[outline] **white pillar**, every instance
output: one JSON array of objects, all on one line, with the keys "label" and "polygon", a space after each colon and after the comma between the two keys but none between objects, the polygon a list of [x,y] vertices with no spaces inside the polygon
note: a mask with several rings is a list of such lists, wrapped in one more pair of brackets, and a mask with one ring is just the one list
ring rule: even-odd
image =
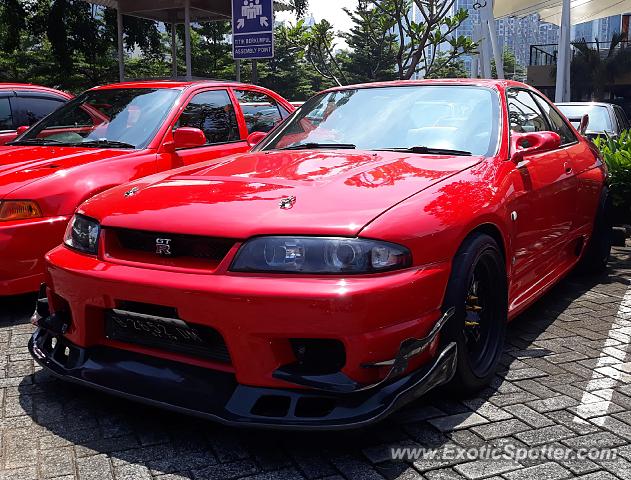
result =
[{"label": "white pillar", "polygon": [[495,60],[497,74],[499,79],[504,79],[503,60],[503,54],[499,48],[499,42],[497,36],[495,21],[493,10],[493,0],[487,0],[485,6],[480,9],[482,47],[483,51],[482,64],[483,78],[492,78],[492,73],[491,58]]},{"label": "white pillar", "polygon": [[[480,55],[481,49],[478,53],[472,56],[471,71],[471,78],[478,78],[480,74],[479,75],[480,63]],[[475,43],[479,43],[481,39],[480,28],[480,24],[475,24],[473,28],[473,38],[472,38]]]},{"label": "white pillar", "polygon": [[177,42],[176,29],[176,25],[175,20],[171,25],[171,44],[172,66],[172,74],[173,78],[177,78],[178,73],[177,64]]},{"label": "white pillar", "polygon": [[185,47],[186,69],[186,76],[188,80],[192,79],[191,49],[191,34],[190,30],[191,26],[190,11],[190,0],[185,0],[185,6],[184,10],[185,16]]},{"label": "white pillar", "polygon": [[563,0],[560,35],[559,42],[557,60],[557,73],[555,99],[556,102],[570,101],[570,75],[571,53],[570,35],[571,31],[571,0]]},{"label": "white pillar", "polygon": [[123,82],[125,78],[124,52],[124,42],[123,33],[124,35],[123,26],[123,16],[119,9],[117,9],[117,27],[118,49],[119,77],[120,82]]}]

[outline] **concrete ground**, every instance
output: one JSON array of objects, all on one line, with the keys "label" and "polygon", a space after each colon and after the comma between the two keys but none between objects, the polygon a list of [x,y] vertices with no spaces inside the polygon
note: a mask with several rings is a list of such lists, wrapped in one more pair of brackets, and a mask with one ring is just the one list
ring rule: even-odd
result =
[{"label": "concrete ground", "polygon": [[[384,422],[363,431],[336,433],[292,433],[237,430],[124,401],[57,381],[36,367],[25,347],[33,327],[27,322],[34,304],[31,296],[0,300],[0,478],[26,480],[33,478],[94,479],[299,479],[409,479],[502,478],[510,480],[579,477],[585,479],[631,479],[631,357],[628,353],[631,336],[631,247],[616,250],[609,272],[601,277],[570,276],[510,325],[502,366],[492,386],[473,399],[457,402],[441,390],[411,405]],[[535,452],[548,445],[572,452],[579,448],[616,448],[617,459],[557,459],[543,458],[480,460],[474,455],[412,460],[391,460],[391,447],[423,447],[441,452],[484,446],[491,447],[522,447]]]}]

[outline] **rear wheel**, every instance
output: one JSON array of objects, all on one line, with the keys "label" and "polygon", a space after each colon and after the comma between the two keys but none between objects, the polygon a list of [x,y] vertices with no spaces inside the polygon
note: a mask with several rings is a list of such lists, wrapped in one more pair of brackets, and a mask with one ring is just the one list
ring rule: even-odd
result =
[{"label": "rear wheel", "polygon": [[460,396],[468,396],[488,385],[495,373],[497,365],[503,350],[508,308],[507,293],[507,281],[503,257],[495,240],[486,234],[476,233],[467,238],[459,250],[454,260],[443,307],[445,311],[453,306],[456,312],[444,328],[443,339],[444,343],[456,342],[458,351],[457,369],[455,374],[448,387]]},{"label": "rear wheel", "polygon": [[603,192],[604,199],[601,203],[595,219],[593,232],[584,254],[579,265],[579,270],[585,273],[599,273],[605,271],[610,258],[613,238],[613,227],[610,214],[610,199],[606,192]]}]

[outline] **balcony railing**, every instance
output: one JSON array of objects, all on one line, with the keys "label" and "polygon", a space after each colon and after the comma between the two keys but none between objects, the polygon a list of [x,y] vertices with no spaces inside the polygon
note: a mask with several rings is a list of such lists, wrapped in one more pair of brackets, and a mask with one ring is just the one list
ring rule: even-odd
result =
[{"label": "balcony railing", "polygon": [[[541,65],[556,65],[557,61],[558,48],[558,44],[542,44],[540,45],[531,45],[530,50],[530,59],[529,64],[530,66]],[[605,58],[608,54],[612,42],[586,42],[586,45],[591,49],[599,51],[601,56]],[[616,50],[620,50],[631,46],[630,41],[623,41],[616,46]],[[577,50],[575,46],[577,42],[576,40],[572,42],[572,57],[576,54]]]}]

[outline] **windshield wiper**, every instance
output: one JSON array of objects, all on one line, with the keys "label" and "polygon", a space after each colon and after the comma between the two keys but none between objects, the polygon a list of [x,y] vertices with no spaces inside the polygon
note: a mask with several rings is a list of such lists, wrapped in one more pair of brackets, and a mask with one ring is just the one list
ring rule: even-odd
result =
[{"label": "windshield wiper", "polygon": [[356,149],[356,145],[352,144],[339,143],[321,143],[312,142],[308,143],[288,146],[280,149],[281,150],[295,150],[318,149]]},{"label": "windshield wiper", "polygon": [[132,144],[127,143],[114,140],[102,139],[97,140],[93,140],[82,142],[73,143],[72,146],[89,147],[101,147],[108,148],[106,147],[117,148],[136,148],[136,146]]},{"label": "windshield wiper", "polygon": [[401,148],[389,148],[377,149],[377,151],[389,151],[409,153],[418,154],[426,154],[447,155],[470,156],[473,154],[467,151],[457,150],[453,149],[437,148],[428,147],[424,146],[413,146],[415,147]]},{"label": "windshield wiper", "polygon": [[46,138],[32,138],[30,139],[26,139],[9,142],[8,141],[7,145],[37,145],[64,144],[64,142],[58,140]]}]

